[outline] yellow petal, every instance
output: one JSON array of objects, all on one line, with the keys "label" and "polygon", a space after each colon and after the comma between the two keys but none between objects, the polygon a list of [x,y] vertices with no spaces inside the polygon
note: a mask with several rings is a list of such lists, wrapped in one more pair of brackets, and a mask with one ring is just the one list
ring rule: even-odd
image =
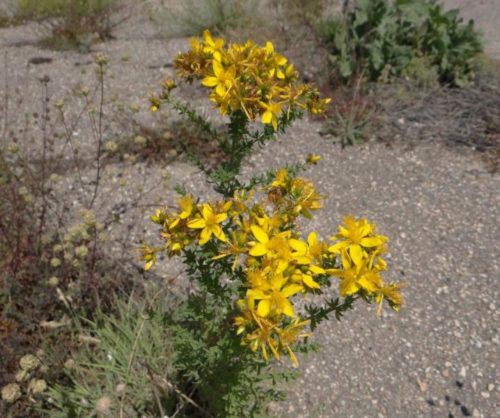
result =
[{"label": "yellow petal", "polygon": [[291,349],[287,345],[287,349],[289,353],[290,358],[293,364],[294,368],[298,368],[299,367],[299,363],[295,355]]},{"label": "yellow petal", "polygon": [[227,220],[227,213],[221,213],[217,215],[216,216],[216,222],[219,223],[223,222],[226,218]]},{"label": "yellow petal", "polygon": [[342,296],[346,296],[351,295],[355,293],[359,290],[359,286],[357,284],[355,280],[344,279],[340,284],[339,289],[341,297]]},{"label": "yellow petal", "polygon": [[360,242],[361,245],[365,247],[374,247],[382,245],[384,242],[383,238],[379,236],[375,237],[369,237],[363,238]]},{"label": "yellow petal", "polygon": [[281,309],[284,314],[290,317],[294,317],[295,316],[293,306],[290,301],[286,300],[284,301],[283,301]]},{"label": "yellow petal", "polygon": [[210,238],[212,234],[212,232],[209,228],[205,228],[201,231],[199,244],[202,245],[204,245]]},{"label": "yellow petal", "polygon": [[320,286],[317,282],[315,282],[311,276],[307,275],[303,275],[303,282],[310,288],[316,289],[321,287]]},{"label": "yellow petal", "polygon": [[179,218],[175,218],[168,226],[170,230],[171,229],[175,228],[175,226],[177,226],[180,221],[180,216]]},{"label": "yellow petal", "polygon": [[247,297],[249,301],[264,299],[268,299],[269,298],[262,290],[258,289],[249,289],[247,292]]},{"label": "yellow petal", "polygon": [[328,251],[335,254],[340,253],[342,249],[344,249],[349,245],[347,241],[342,241],[338,242],[328,248]]},{"label": "yellow petal", "polygon": [[308,270],[315,274],[324,274],[326,273],[325,269],[322,268],[318,266],[314,265],[310,265]]},{"label": "yellow petal", "polygon": [[226,86],[225,88],[224,84],[218,84],[215,90],[216,94],[222,97],[225,96],[225,95],[227,91]]},{"label": "yellow petal", "polygon": [[249,254],[252,256],[256,257],[265,255],[268,251],[267,247],[263,244],[262,243],[258,243],[250,249]]},{"label": "yellow petal", "polygon": [[206,224],[205,219],[199,218],[198,219],[194,219],[188,222],[187,226],[189,227],[187,228],[197,229],[201,229],[206,227]]},{"label": "yellow petal", "polygon": [[316,244],[318,240],[318,236],[317,232],[313,231],[308,236],[307,241],[310,247]]},{"label": "yellow petal", "polygon": [[299,240],[295,239],[291,239],[287,242],[289,242],[291,248],[300,253],[303,254],[307,252],[307,245],[303,242]]},{"label": "yellow petal", "polygon": [[280,292],[282,296],[286,298],[294,295],[297,293],[301,292],[304,289],[302,285],[295,284],[291,284],[283,288],[284,289]]},{"label": "yellow petal", "polygon": [[362,265],[363,256],[363,252],[362,248],[358,245],[354,244],[349,247],[349,253],[353,262],[358,267]]},{"label": "yellow petal", "polygon": [[296,258],[295,259],[296,263],[300,265],[306,265],[311,263],[311,259],[308,257],[304,256],[300,256]]},{"label": "yellow petal", "polygon": [[273,116],[272,112],[268,110],[266,110],[262,115],[262,123],[266,124],[270,124],[272,122]]},{"label": "yellow petal", "polygon": [[218,76],[223,72],[223,67],[221,63],[217,60],[214,60],[213,63],[213,67],[214,73],[217,77]]},{"label": "yellow petal", "polygon": [[213,225],[211,228],[211,232],[216,236],[216,238],[223,242],[227,242],[227,239],[221,227],[217,225]]},{"label": "yellow petal", "polygon": [[369,280],[366,276],[362,276],[358,281],[359,285],[366,290],[371,293],[371,292],[375,292],[377,289],[377,288],[373,282]]},{"label": "yellow petal", "polygon": [[251,228],[251,230],[254,236],[260,243],[264,244],[268,242],[269,240],[268,234],[261,228],[260,227],[256,225],[252,225]]},{"label": "yellow petal", "polygon": [[203,78],[201,82],[204,86],[210,87],[214,87],[218,85],[219,81],[216,77],[210,76],[206,76],[208,77]]},{"label": "yellow petal", "polygon": [[270,310],[270,302],[267,298],[266,300],[261,300],[258,305],[257,310],[257,314],[262,317],[266,317],[269,314]]},{"label": "yellow petal", "polygon": [[213,210],[209,204],[203,204],[202,210],[201,210],[203,218],[206,220],[210,218],[213,214]]}]

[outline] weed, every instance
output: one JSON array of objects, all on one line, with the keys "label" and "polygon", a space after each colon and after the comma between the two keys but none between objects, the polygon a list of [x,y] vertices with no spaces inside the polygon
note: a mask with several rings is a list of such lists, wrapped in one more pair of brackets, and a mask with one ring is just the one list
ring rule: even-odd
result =
[{"label": "weed", "polygon": [[118,24],[112,20],[112,13],[119,7],[119,0],[18,0],[19,8],[17,19],[26,20],[37,20],[41,22],[49,34],[43,40],[42,44],[55,49],[78,49],[82,52],[89,52],[92,44],[96,41],[103,41],[112,37],[111,31]]},{"label": "weed", "polygon": [[256,9],[259,0],[188,0],[181,2],[174,2],[171,0],[164,0],[160,7],[151,12],[153,19],[157,24],[164,35],[168,37],[173,37],[199,35],[203,30],[208,29],[218,34],[225,33],[229,30],[234,28],[246,26],[251,21]]},{"label": "weed", "polygon": [[[10,129],[11,120],[17,114],[11,111],[12,107],[7,79],[8,68],[5,64],[5,92],[2,107],[3,136],[0,145],[0,266],[0,301],[3,333],[0,348],[1,363],[0,386],[12,380],[17,367],[17,359],[27,351],[34,351],[57,340],[60,347],[70,347],[71,323],[67,316],[68,312],[80,314],[91,319],[96,309],[111,309],[111,296],[116,292],[126,290],[130,284],[128,275],[105,256],[102,250],[103,233],[109,224],[108,220],[101,222],[92,209],[100,194],[103,133],[100,127],[104,114],[99,104],[104,101],[104,88],[105,60],[99,56],[96,61],[97,76],[95,93],[86,102],[73,122],[66,119],[63,102],[56,102],[54,106],[60,117],[54,119],[49,92],[49,77],[43,76],[38,81],[42,99],[39,113],[34,116],[37,130],[30,133],[30,125],[27,121],[23,130]],[[96,111],[89,115],[95,142],[93,182],[87,185],[83,180],[73,131],[91,104]],[[68,213],[67,200],[53,191],[61,180],[61,168],[69,161],[73,163],[77,187],[84,196],[73,194],[73,198],[83,197],[86,207],[77,213]],[[6,411],[0,412],[25,415],[32,407],[28,391],[23,391],[23,396]],[[45,359],[50,366],[53,359]],[[26,140],[32,135],[36,140]],[[21,149],[29,143],[29,148]]]},{"label": "weed", "polygon": [[176,372],[173,365],[173,350],[170,332],[165,325],[165,301],[158,296],[141,303],[132,298],[127,301],[119,299],[114,302],[116,314],[112,316],[97,311],[93,322],[83,318],[86,332],[78,337],[84,344],[82,348],[69,354],[69,358],[65,358],[65,385],[55,384],[47,394],[51,400],[46,406],[50,415],[55,417],[84,416],[91,415],[95,410],[99,415],[124,416],[165,416],[166,411],[172,411],[173,399],[176,395],[175,386],[166,386],[171,382],[176,382]]},{"label": "weed", "polygon": [[360,78],[356,84],[354,89],[351,88],[337,89],[337,94],[336,105],[331,112],[323,130],[321,132],[322,135],[331,135],[335,136],[343,147],[362,143],[369,139],[368,135],[368,131],[373,125],[375,117],[375,105],[373,101],[365,91],[362,85],[362,78]]}]

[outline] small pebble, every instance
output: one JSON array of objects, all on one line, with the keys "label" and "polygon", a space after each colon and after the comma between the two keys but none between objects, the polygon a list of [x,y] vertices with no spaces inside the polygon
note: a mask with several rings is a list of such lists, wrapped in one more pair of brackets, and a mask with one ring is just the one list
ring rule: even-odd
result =
[{"label": "small pebble", "polygon": [[460,409],[461,409],[462,414],[465,416],[471,416],[471,414],[467,407],[466,407],[462,405]]},{"label": "small pebble", "polygon": [[458,380],[456,380],[455,383],[457,387],[461,389],[462,387],[463,389],[463,384],[464,386],[463,382],[462,382]]},{"label": "small pebble", "polygon": [[490,396],[491,395],[487,392],[481,392],[481,396],[486,399],[488,399]]},{"label": "small pebble", "polygon": [[456,399],[454,402],[454,404],[458,406],[462,404],[461,403],[460,401]]},{"label": "small pebble", "polygon": [[488,385],[488,391],[490,391],[490,392],[494,390],[495,386],[495,385],[491,383],[489,384]]}]

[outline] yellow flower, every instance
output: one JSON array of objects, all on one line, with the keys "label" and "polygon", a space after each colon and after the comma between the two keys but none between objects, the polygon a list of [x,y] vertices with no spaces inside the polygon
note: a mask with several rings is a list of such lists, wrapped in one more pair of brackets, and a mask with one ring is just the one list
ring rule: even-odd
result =
[{"label": "yellow flower", "polygon": [[235,81],[235,71],[234,67],[230,67],[229,69],[225,70],[222,64],[218,61],[214,60],[212,64],[214,76],[207,76],[202,80],[202,84],[208,87],[215,88],[215,92],[219,97],[224,97],[229,90],[234,85]]},{"label": "yellow flower", "polygon": [[312,275],[305,273],[299,269],[296,269],[292,275],[292,280],[295,282],[300,282],[304,284],[307,288],[314,289],[319,289],[320,287],[319,283],[318,283],[313,279]]},{"label": "yellow flower", "polygon": [[401,284],[393,283],[389,284],[382,284],[378,290],[376,295],[375,300],[379,305],[378,312],[376,313],[380,314],[382,306],[383,299],[385,298],[388,300],[391,307],[394,311],[399,312],[400,309],[403,302],[403,298],[400,290],[402,286]]},{"label": "yellow flower", "polygon": [[272,188],[273,187],[281,187],[285,188],[288,177],[288,170],[284,168],[281,169],[280,168],[276,174],[275,180],[271,183]]},{"label": "yellow flower", "polygon": [[287,350],[291,360],[295,368],[299,367],[299,363],[296,357],[291,348],[292,345],[297,342],[298,339],[307,337],[311,335],[310,333],[304,333],[303,330],[305,326],[310,322],[308,321],[302,321],[301,322],[299,318],[295,318],[286,328],[282,329],[277,328],[277,332],[279,336],[280,345]]},{"label": "yellow flower", "polygon": [[212,54],[215,60],[220,62],[222,57],[221,53],[223,50],[224,45],[224,41],[221,37],[214,40],[213,39],[209,31],[205,30],[203,33],[203,52]]},{"label": "yellow flower", "polygon": [[151,112],[155,112],[159,110],[161,105],[159,98],[153,96],[149,98],[150,104],[150,108],[149,108]]},{"label": "yellow flower", "polygon": [[257,307],[257,314],[261,317],[266,317],[270,315],[278,315],[283,314],[290,317],[294,317],[295,315],[292,303],[288,299],[289,297],[294,295],[303,290],[303,286],[296,284],[287,284],[288,280],[281,275],[274,275],[271,279],[269,285],[266,289],[255,288],[247,290],[247,297],[251,300],[259,300]]},{"label": "yellow flower", "polygon": [[172,229],[179,224],[180,221],[183,220],[187,219],[191,214],[193,210],[193,200],[191,195],[186,195],[179,199],[178,202],[179,205],[182,210],[181,213],[172,220],[169,225],[169,228]]},{"label": "yellow flower", "polygon": [[158,250],[159,249],[145,245],[141,248],[141,259],[145,261],[146,261],[146,263],[144,269],[146,271],[150,270],[153,265],[155,264],[158,251]]},{"label": "yellow flower", "polygon": [[332,269],[327,271],[341,279],[339,290],[341,296],[348,296],[356,293],[362,289],[370,294],[374,293],[383,283],[382,279],[377,271],[369,269],[367,264],[359,265],[355,264],[349,256],[346,250],[343,250],[341,254],[342,265],[343,269]]},{"label": "yellow flower", "polygon": [[278,343],[277,339],[273,337],[274,332],[276,327],[272,322],[266,319],[262,318],[255,318],[258,328],[251,333],[246,336],[245,339],[248,343],[252,351],[256,351],[260,348],[262,352],[263,357],[266,361],[270,358],[267,351],[267,347],[270,348],[275,358],[279,361],[280,357],[278,350]]},{"label": "yellow flower", "polygon": [[287,64],[287,59],[281,55],[274,52],[274,46],[269,40],[265,45],[264,49],[267,55],[269,60],[268,64],[271,67],[268,73],[270,77],[274,77],[275,73],[278,79],[285,79],[285,73],[282,68]]},{"label": "yellow flower", "polygon": [[301,214],[308,219],[312,218],[310,211],[316,210],[322,208],[322,196],[316,192],[313,183],[302,178],[294,178],[291,183],[290,190],[291,195],[295,198],[295,206],[293,210],[297,214]]},{"label": "yellow flower", "polygon": [[347,250],[353,262],[359,267],[363,262],[363,259],[367,256],[366,249],[371,249],[375,250],[376,248],[384,245],[387,240],[387,237],[380,235],[376,235],[374,232],[374,225],[371,224],[365,219],[356,220],[353,216],[348,216],[344,218],[344,225],[340,225],[338,229],[338,233],[329,239],[335,240],[339,239],[342,240],[336,243],[328,249],[330,252],[338,254],[343,250]]},{"label": "yellow flower", "polygon": [[[317,233],[314,231],[309,234],[307,239],[307,243],[296,239],[290,239],[289,241],[290,247],[294,250],[293,257],[296,262],[301,265],[308,264],[313,264],[315,260],[320,263],[326,246],[324,243],[319,241]],[[323,272],[324,274],[324,270],[318,267]]]},{"label": "yellow flower", "polygon": [[188,222],[188,228],[197,229],[202,229],[200,236],[200,245],[205,245],[213,234],[218,240],[224,242],[228,241],[222,229],[219,225],[221,223],[227,218],[227,213],[214,213],[214,211],[210,205],[206,203],[202,206],[201,217]]},{"label": "yellow flower", "polygon": [[287,240],[290,236],[290,231],[285,231],[275,235],[270,238],[268,234],[260,227],[256,225],[252,225],[251,228],[252,233],[257,240],[257,242],[250,242],[251,248],[249,252],[250,255],[256,257],[265,256],[269,259],[277,259],[278,263],[275,267],[277,273],[283,272],[287,267],[292,258],[292,254]]},{"label": "yellow flower", "polygon": [[267,124],[272,124],[274,130],[278,130],[278,116],[281,111],[282,107],[282,103],[265,103],[261,101],[260,104],[263,109],[261,119],[262,123]]},{"label": "yellow flower", "polygon": [[212,257],[213,261],[219,259],[229,256],[233,256],[235,257],[234,261],[232,265],[232,270],[234,271],[236,267],[238,260],[238,256],[245,253],[247,250],[246,244],[247,238],[247,233],[240,231],[232,231],[230,240],[226,249],[222,251],[219,255]]},{"label": "yellow flower", "polygon": [[317,155],[309,154],[306,161],[309,164],[315,165],[316,164],[321,160],[321,156]]}]

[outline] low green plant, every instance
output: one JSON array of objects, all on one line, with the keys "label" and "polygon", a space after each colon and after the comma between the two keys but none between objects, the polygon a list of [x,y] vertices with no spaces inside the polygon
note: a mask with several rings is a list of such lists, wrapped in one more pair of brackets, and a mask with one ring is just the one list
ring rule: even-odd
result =
[{"label": "low green plant", "polygon": [[[322,135],[331,135],[335,136],[343,147],[360,144],[364,142],[368,139],[368,133],[373,124],[375,115],[375,104],[363,90],[362,81],[361,77],[350,95],[352,89],[347,89],[348,91],[338,95],[336,101],[336,105],[332,110],[323,130],[321,132]],[[339,93],[343,89],[338,89]]]},{"label": "low green plant", "polygon": [[115,24],[112,20],[112,12],[119,6],[120,0],[18,0],[18,19],[28,19],[41,21],[47,29],[49,34],[44,41],[44,44],[58,49],[77,48],[84,52],[88,52],[93,42],[97,40],[105,40],[111,38],[111,32]]},{"label": "low green plant", "polygon": [[388,75],[395,76],[408,75],[408,69],[421,59],[425,60],[431,72],[437,71],[440,83],[462,86],[473,80],[473,59],[483,50],[482,42],[472,20],[465,25],[459,15],[459,10],[445,11],[441,5],[425,0],[397,0],[393,2],[386,0],[358,0],[354,9],[342,17],[333,20],[325,25],[326,38],[332,45],[332,56],[337,74],[341,80],[349,81],[353,75],[364,71],[371,80],[385,79]]},{"label": "low green plant", "polygon": [[47,394],[50,400],[47,407],[51,417],[78,417],[98,415],[121,416],[165,416],[165,411],[170,411],[177,395],[175,386],[176,372],[173,366],[173,347],[170,332],[165,322],[165,300],[159,300],[157,296],[140,303],[131,298],[127,301],[117,299],[115,305],[116,314],[112,316],[97,311],[94,322],[83,319],[85,334],[80,334],[79,339],[83,342],[83,346],[65,361],[65,385],[57,384],[52,386]]},{"label": "low green plant", "polygon": [[227,33],[228,30],[246,26],[254,17],[257,0],[187,0],[180,2],[175,2],[171,0],[164,0],[152,13],[153,19],[157,24],[164,35],[170,37],[199,35],[207,28],[213,32],[218,34]]}]

